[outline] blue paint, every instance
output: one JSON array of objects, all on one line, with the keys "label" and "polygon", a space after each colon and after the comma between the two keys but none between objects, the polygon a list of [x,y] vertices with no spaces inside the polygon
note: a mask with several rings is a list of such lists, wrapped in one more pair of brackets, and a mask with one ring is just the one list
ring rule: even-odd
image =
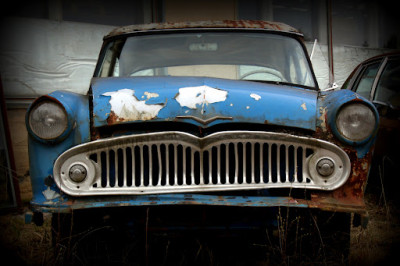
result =
[{"label": "blue paint", "polygon": [[[255,82],[226,80],[213,78],[173,77],[137,77],[133,78],[109,78],[93,79],[94,121],[94,126],[98,127],[107,125],[107,120],[111,113],[110,96],[104,96],[105,93],[125,89],[133,89],[138,100],[145,100],[144,92],[157,93],[159,97],[149,99],[146,104],[165,104],[156,117],[150,121],[173,121],[178,116],[195,116],[205,120],[217,116],[230,117],[234,120],[216,120],[206,125],[202,125],[191,119],[185,119],[184,121],[198,126],[209,127],[217,124],[230,122],[235,123],[245,122],[250,123],[266,124],[315,130],[316,124],[317,91],[308,90],[284,85],[278,85]],[[202,106],[197,105],[196,109],[181,106],[175,98],[181,88],[202,86],[204,85],[229,92],[226,99],[227,100]],[[253,93],[261,97],[258,101],[249,96]],[[131,123],[144,121],[126,121]]]},{"label": "blue paint", "polygon": [[[350,90],[337,90],[339,91],[325,92],[321,92],[321,99],[319,102],[319,108],[326,108],[327,114],[327,122],[329,129],[343,144],[351,146],[357,150],[357,154],[358,158],[363,158],[371,149],[374,144],[379,125],[379,116],[378,112],[373,104],[363,97]],[[374,132],[371,137],[363,141],[358,142],[350,141],[342,136],[339,132],[336,126],[336,117],[342,106],[352,102],[358,102],[366,105],[370,107],[375,114],[376,119]]]},{"label": "blue paint", "polygon": [[[33,196],[33,202],[42,202],[46,201],[42,192],[47,189],[46,185],[44,183],[44,179],[53,174],[53,164],[59,155],[68,149],[79,144],[87,142],[90,140],[90,122],[88,98],[89,97],[69,92],[57,91],[48,95],[60,102],[66,109],[71,125],[68,133],[61,142],[45,141],[38,139],[30,133],[28,136],[28,141],[30,164],[30,175],[32,184]],[[56,185],[52,185],[52,190],[59,192],[59,190]],[[30,107],[28,111],[29,114]]]},{"label": "blue paint", "polygon": [[[110,78],[93,81],[94,111],[94,121],[97,126],[105,125],[111,108],[109,101],[111,98],[102,94],[126,88],[135,90],[136,98],[141,99],[145,92],[157,93],[160,97],[148,99],[147,104],[165,104],[165,108],[161,109],[157,118],[151,121],[164,121],[173,119],[178,115],[196,115],[203,119],[217,115],[234,117],[233,121],[214,121],[206,126],[210,126],[224,122],[248,122],[264,124],[266,121],[271,124],[315,130],[320,108],[326,108],[329,128],[335,135],[339,134],[333,125],[338,110],[345,104],[352,101],[362,101],[373,107],[369,102],[350,91],[321,92],[317,102],[318,92],[293,87],[242,81],[242,82],[208,78],[151,78],[120,79]],[[71,127],[63,140],[59,142],[46,142],[38,140],[30,134],[29,139],[30,170],[34,196],[31,203],[33,208],[38,211],[62,212],[74,209],[109,207],[190,204],[233,206],[249,206],[262,207],[289,206],[307,208],[308,205],[292,201],[287,197],[271,197],[267,194],[255,197],[233,196],[221,196],[194,194],[176,194],[102,197],[87,197],[75,198],[64,194],[59,198],[49,201],[45,199],[43,192],[47,187],[44,182],[45,178],[52,175],[54,162],[61,153],[76,145],[90,141],[90,119],[88,97],[72,93],[58,91],[49,95],[64,105],[71,123]],[[225,101],[204,106],[205,114],[200,113],[201,108],[193,109],[181,107],[175,98],[180,88],[199,86],[203,85],[227,91],[228,95]],[[354,145],[360,159],[371,149],[374,138],[366,143],[343,143],[351,149]],[[251,92],[261,97],[258,101],[250,96]],[[60,193],[59,189],[53,184],[50,189]],[[199,124],[193,119],[185,122]]]}]

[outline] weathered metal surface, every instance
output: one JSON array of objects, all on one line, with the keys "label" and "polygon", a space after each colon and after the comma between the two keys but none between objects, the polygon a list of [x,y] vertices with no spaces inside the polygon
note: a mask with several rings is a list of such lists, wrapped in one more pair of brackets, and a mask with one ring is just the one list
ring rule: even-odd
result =
[{"label": "weathered metal surface", "polygon": [[[315,130],[316,126],[315,114],[316,114],[318,92],[284,85],[262,84],[262,83],[205,78],[162,77],[144,78],[138,77],[134,78],[94,78],[92,83],[93,93],[93,100],[94,126],[97,127],[118,124],[148,121],[158,122],[163,121],[174,121],[177,117],[181,121],[204,127],[209,127],[221,123],[237,123],[242,122],[275,125]],[[222,117],[230,119],[213,119],[216,117]],[[114,101],[117,96],[120,101]],[[195,116],[199,119],[190,119]],[[149,99],[149,94],[154,96]]]},{"label": "weathered metal surface", "polygon": [[[80,96],[58,92],[50,96],[64,104],[71,105],[66,109],[74,110],[73,116],[77,126],[64,142],[50,146],[31,139],[31,173],[33,177],[34,195],[33,205],[38,209],[44,211],[69,211],[73,209],[113,206],[130,206],[158,204],[217,204],[233,206],[285,206],[318,208],[326,210],[365,213],[363,196],[368,174],[373,140],[362,145],[356,146],[341,142],[332,130],[330,121],[341,105],[351,101],[363,101],[355,95],[350,93],[345,93],[343,97],[323,93],[317,106],[316,92],[293,88],[251,83],[254,87],[251,92],[243,89],[234,82],[230,86],[224,85],[238,89],[237,98],[233,105],[245,106],[249,103],[262,103],[258,108],[266,109],[272,105],[275,113],[290,109],[290,105],[284,109],[277,103],[285,99],[287,103],[293,101],[297,105],[296,114],[306,111],[313,112],[309,116],[309,121],[314,120],[315,130],[314,137],[326,140],[344,148],[351,160],[351,171],[349,179],[345,184],[332,192],[313,191],[311,199],[298,199],[282,197],[276,198],[262,197],[245,201],[246,197],[226,197],[220,202],[214,196],[202,195],[190,201],[180,199],[182,194],[169,195],[169,200],[157,201],[151,200],[160,197],[144,196],[138,196],[126,197],[121,201],[116,198],[88,198],[76,199],[63,194],[52,182],[42,183],[45,178],[52,175],[53,163],[59,154],[71,147],[89,141],[89,124],[87,98]],[[156,90],[156,83],[147,85],[145,90],[140,88],[141,83],[132,83],[137,97],[150,104],[170,103],[175,101],[172,109],[185,109],[184,115],[192,114],[207,119],[208,111],[211,105],[214,111],[218,110],[217,105],[224,103],[223,109],[231,105],[233,90],[226,89],[227,93],[225,101],[204,104],[200,103],[195,104],[196,110],[186,106],[182,107],[175,99],[179,93],[179,88],[185,88],[178,81],[188,85],[188,79],[173,79],[178,85],[171,89]],[[95,102],[95,109],[101,107],[111,110],[110,97],[103,94],[128,87],[127,84],[132,84],[129,78],[118,82],[114,90],[108,89],[111,81],[105,79],[100,82],[94,82],[95,90],[94,98],[102,98],[102,101]],[[209,83],[213,79],[207,79],[209,88],[218,88],[224,91],[224,86]],[[186,117],[189,123],[197,123],[204,126],[201,122]],[[98,118],[103,110],[97,109],[94,119]],[[110,117],[104,116],[105,125],[111,122]],[[114,119],[113,123],[119,124],[124,121]],[[240,105],[246,95],[248,102]],[[232,112],[227,114],[237,117],[237,113]],[[190,86],[202,86],[192,82]],[[162,115],[164,108],[159,111],[158,116]],[[211,120],[209,124],[220,122]],[[274,99],[269,102],[262,99]],[[201,81],[203,85],[205,79],[199,79]],[[40,158],[35,154],[43,154]],[[300,95],[305,96],[299,101]],[[223,120],[223,122],[230,122],[230,120]],[[190,113],[191,109],[197,112]],[[263,121],[265,116],[258,121]],[[46,180],[52,180],[52,176]],[[226,113],[221,113],[225,117]]]},{"label": "weathered metal surface", "polygon": [[221,206],[260,207],[286,207],[309,208],[316,208],[329,211],[350,212],[358,213],[363,215],[366,214],[365,207],[363,202],[345,202],[327,197],[314,197],[311,199],[300,199],[289,196],[285,197],[257,196],[234,196],[191,194],[166,194],[162,195],[144,195],[124,197],[122,196],[116,196],[89,198],[62,198],[55,202],[37,202],[33,201],[32,205],[35,211],[48,212],[71,212],[75,210],[91,208],[116,207],[139,206],[185,205],[198,205]]},{"label": "weathered metal surface", "polygon": [[[318,138],[324,139],[340,146],[346,151],[351,161],[351,170],[350,177],[344,185],[334,191],[327,193],[317,193],[313,195],[313,200],[324,206],[331,205],[331,210],[334,211],[337,204],[364,206],[364,194],[370,168],[378,124],[376,120],[376,127],[373,135],[367,141],[360,143],[353,143],[349,141],[345,141],[338,137],[340,133],[336,130],[336,116],[342,105],[353,102],[361,102],[369,106],[376,114],[377,120],[379,119],[375,109],[372,104],[353,92],[346,90],[339,90],[341,91],[322,92],[319,101],[319,110],[317,128],[315,135]],[[335,205],[330,203],[335,201]]]},{"label": "weathered metal surface", "polygon": [[371,153],[369,153],[362,159],[357,158],[355,151],[350,151],[349,153],[352,163],[352,167],[350,177],[344,185],[334,191],[328,192],[316,192],[311,194],[311,199],[310,206],[330,211],[338,211],[355,212],[364,215],[366,214],[364,198],[365,187],[367,183],[369,168],[371,161]]},{"label": "weathered metal surface", "polygon": [[[355,149],[357,153],[357,158],[363,158],[370,152],[373,147],[379,124],[379,116],[375,107],[365,99],[352,91],[346,90],[339,90],[341,91],[322,92],[319,98],[318,105],[319,112],[318,116],[319,116],[317,123],[318,128],[318,132],[317,136],[319,137],[346,147],[347,145],[350,150]],[[360,143],[352,142],[343,138],[340,138],[341,135],[336,126],[336,116],[341,107],[350,102],[359,102],[369,106],[376,116],[375,127],[374,131],[370,138]]]},{"label": "weathered metal surface", "polygon": [[55,186],[54,182],[45,182],[47,177],[52,176],[53,170],[53,164],[58,156],[67,149],[90,140],[90,122],[88,97],[73,93],[58,91],[43,97],[47,99],[53,100],[63,105],[68,114],[70,121],[71,119],[69,132],[60,142],[52,143],[37,140],[32,134],[28,135],[29,154],[30,162],[30,173],[33,192],[33,201],[52,201],[60,196],[58,188]]},{"label": "weathered metal surface", "polygon": [[[122,89],[117,91],[104,93],[102,96],[110,96],[111,98],[109,102],[111,106],[111,111],[114,115],[112,116],[115,117],[115,122],[132,121],[142,121],[154,119],[158,114],[160,110],[164,107],[164,104],[146,104],[146,100],[150,100],[148,96],[145,100],[138,100],[135,96],[135,91],[131,89]],[[145,92],[145,95],[149,95],[149,93]],[[154,97],[158,97],[157,93]]]},{"label": "weathered metal surface", "polygon": [[296,29],[286,24],[278,22],[261,21],[241,20],[234,21],[232,20],[225,20],[221,21],[211,21],[189,22],[177,22],[155,23],[140,25],[135,25],[120,27],[115,29],[108,34],[105,39],[119,35],[127,34],[137,32],[141,32],[163,30],[186,29],[193,29],[197,28],[202,29],[207,28],[214,29],[212,28],[227,29],[255,29],[273,31],[278,31],[282,32],[295,34],[301,36],[303,35]]}]

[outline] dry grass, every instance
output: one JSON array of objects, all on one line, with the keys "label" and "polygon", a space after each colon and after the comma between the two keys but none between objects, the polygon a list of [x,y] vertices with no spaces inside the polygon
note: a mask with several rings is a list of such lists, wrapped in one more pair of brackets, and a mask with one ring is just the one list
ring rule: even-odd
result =
[{"label": "dry grass", "polygon": [[360,227],[352,228],[351,235],[351,250],[350,259],[351,265],[393,265],[400,246],[400,226],[399,215],[400,213],[399,206],[392,201],[385,202],[379,199],[381,195],[367,195],[367,206],[370,218],[368,225],[366,229]]},{"label": "dry grass", "polygon": [[[51,231],[50,227],[51,221],[50,216],[46,216],[44,226],[37,226],[33,224],[26,224],[24,214],[22,213],[10,213],[5,215],[4,214],[0,216],[0,226],[2,229],[2,233],[0,237],[1,245],[1,249],[3,261],[11,261],[13,265],[23,264],[30,265],[50,265],[53,259],[53,254],[51,244]],[[4,259],[6,258],[10,258],[10,260]]]}]

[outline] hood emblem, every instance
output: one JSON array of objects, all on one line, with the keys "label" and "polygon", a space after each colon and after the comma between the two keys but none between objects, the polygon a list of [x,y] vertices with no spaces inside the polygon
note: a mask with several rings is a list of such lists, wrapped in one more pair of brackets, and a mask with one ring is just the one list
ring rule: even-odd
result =
[{"label": "hood emblem", "polygon": [[233,117],[217,116],[212,117],[207,119],[202,119],[198,117],[194,116],[176,116],[176,119],[191,119],[204,125],[206,125],[214,121],[219,120],[233,120]]}]

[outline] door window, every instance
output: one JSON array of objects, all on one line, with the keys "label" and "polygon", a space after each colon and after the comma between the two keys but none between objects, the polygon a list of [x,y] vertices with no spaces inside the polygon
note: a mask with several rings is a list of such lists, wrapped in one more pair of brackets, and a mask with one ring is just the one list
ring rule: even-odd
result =
[{"label": "door window", "polygon": [[379,68],[380,62],[377,63],[374,63],[367,66],[364,69],[360,79],[357,85],[356,92],[362,96],[370,100],[370,96],[373,84],[374,81]]}]

